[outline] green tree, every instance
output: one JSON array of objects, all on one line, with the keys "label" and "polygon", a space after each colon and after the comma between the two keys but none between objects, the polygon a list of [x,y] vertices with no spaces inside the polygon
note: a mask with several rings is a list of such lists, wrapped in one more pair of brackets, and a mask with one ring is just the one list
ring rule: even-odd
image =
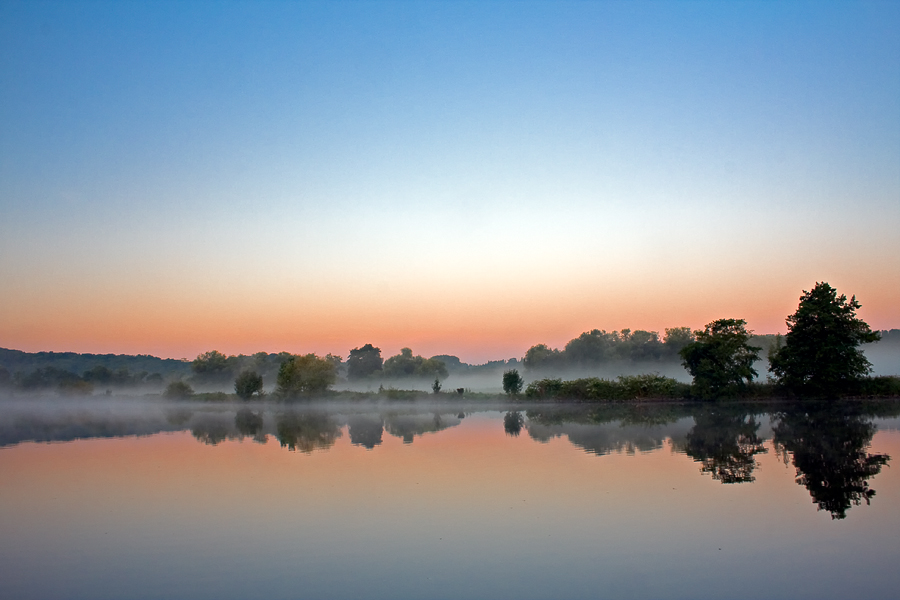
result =
[{"label": "green tree", "polygon": [[365,378],[377,373],[383,368],[383,361],[380,348],[375,347],[371,344],[367,344],[359,348],[355,348],[351,350],[346,364],[348,378],[352,380]]},{"label": "green tree", "polygon": [[679,352],[684,366],[693,377],[694,392],[701,397],[710,398],[738,392],[758,374],[752,367],[761,348],[748,345],[751,333],[745,327],[747,322],[742,319],[719,319],[706,325],[704,330],[695,331],[696,340],[686,346]]},{"label": "green tree", "polygon": [[261,375],[251,370],[245,370],[240,373],[236,379],[234,385],[235,393],[241,398],[245,400],[250,399],[254,394],[263,395],[263,379]]},{"label": "green tree", "polygon": [[517,369],[505,370],[502,379],[502,383],[504,392],[509,395],[519,395],[521,392],[524,385],[524,381]]},{"label": "green tree", "polygon": [[880,334],[871,330],[868,324],[855,315],[860,306],[853,295],[849,300],[825,282],[817,283],[812,290],[803,292],[796,312],[787,317],[788,332],[785,338],[785,345],[772,354],[770,368],[779,384],[799,394],[828,395],[845,391],[854,383],[871,371],[871,365],[858,345],[879,340]]},{"label": "green tree", "polygon": [[333,362],[311,353],[303,356],[295,356],[282,363],[277,376],[277,393],[281,396],[287,398],[303,394],[309,394],[324,391],[336,381],[335,367]]}]

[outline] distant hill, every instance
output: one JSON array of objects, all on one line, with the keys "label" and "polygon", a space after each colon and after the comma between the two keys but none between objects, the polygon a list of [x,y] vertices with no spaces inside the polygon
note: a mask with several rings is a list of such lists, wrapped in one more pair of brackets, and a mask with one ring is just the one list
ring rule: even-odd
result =
[{"label": "distant hill", "polygon": [[114,371],[126,369],[132,373],[158,373],[164,377],[171,374],[189,374],[191,362],[174,359],[164,359],[148,355],[100,354],[82,354],[71,352],[42,352],[32,353],[9,349],[0,348],[0,367],[5,368],[11,375],[17,372],[28,373],[40,368],[51,367],[79,375],[97,366],[102,366]]}]

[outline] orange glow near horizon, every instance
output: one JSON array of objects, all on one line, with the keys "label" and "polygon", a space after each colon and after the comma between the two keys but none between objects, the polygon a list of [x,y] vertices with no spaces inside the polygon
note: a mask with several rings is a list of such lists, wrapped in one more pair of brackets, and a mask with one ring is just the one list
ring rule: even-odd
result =
[{"label": "orange glow near horizon", "polygon": [[[169,358],[190,358],[213,348],[229,354],[249,354],[260,351],[347,355],[350,349],[368,343],[381,347],[387,357],[406,346],[423,355],[452,354],[472,363],[522,356],[530,346],[541,343],[556,347],[590,329],[644,329],[664,333],[665,327],[686,326],[696,329],[717,318],[736,317],[747,319],[750,328],[759,333],[786,332],[784,318],[794,311],[802,289],[810,289],[813,283],[783,283],[778,294],[761,292],[756,281],[752,287],[729,285],[713,288],[676,289],[667,294],[668,282],[650,282],[602,286],[598,283],[560,286],[523,295],[491,289],[466,294],[449,288],[414,292],[407,290],[349,294],[325,285],[320,295],[282,293],[256,297],[211,293],[218,300],[203,302],[194,295],[164,294],[159,291],[126,289],[116,295],[74,290],[69,294],[22,298],[12,304],[0,322],[0,346],[26,351],[64,351],[125,354],[149,354]],[[840,293],[855,294],[862,304],[860,314],[874,329],[889,329],[900,325],[900,303],[889,281],[872,287],[856,280],[855,285],[834,284]]]}]

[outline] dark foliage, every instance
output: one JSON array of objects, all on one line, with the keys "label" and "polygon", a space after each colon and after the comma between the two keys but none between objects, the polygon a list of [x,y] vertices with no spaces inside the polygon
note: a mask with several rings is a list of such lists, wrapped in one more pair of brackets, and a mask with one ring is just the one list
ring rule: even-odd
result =
[{"label": "dark foliage", "polygon": [[254,371],[248,370],[244,370],[236,379],[234,385],[235,393],[241,398],[245,400],[249,399],[255,394],[259,396],[263,394],[263,377]]},{"label": "dark foliage", "polygon": [[774,432],[774,441],[783,454],[786,462],[790,457],[797,471],[797,483],[806,487],[819,509],[829,511],[833,519],[843,519],[851,506],[870,503],[876,492],[869,487],[868,480],[878,474],[891,458],[884,454],[870,454],[866,452],[876,429],[872,421],[861,414],[847,414],[846,407],[825,406],[820,404],[789,409],[781,414]]},{"label": "dark foliage", "polygon": [[333,362],[311,353],[303,356],[294,356],[284,362],[279,370],[277,380],[277,394],[284,398],[290,398],[302,395],[306,395],[327,390],[336,380],[336,370]]},{"label": "dark foliage", "polygon": [[804,291],[796,312],[787,318],[788,331],[784,347],[774,352],[771,358],[771,370],[780,385],[795,393],[803,395],[830,396],[846,393],[854,384],[871,371],[871,365],[859,347],[862,344],[877,341],[880,337],[877,332],[873,332],[867,324],[855,315],[860,306],[854,296],[849,299],[843,294],[838,296],[836,290],[826,283],[818,283],[810,292]]},{"label": "dark foliage", "polygon": [[652,374],[647,375],[621,376],[614,380],[595,378],[585,378],[566,381],[559,379],[543,379],[532,382],[527,387],[525,393],[526,397],[538,400],[618,401],[638,399],[683,399],[690,396],[690,386],[674,379]]},{"label": "dark foliage", "polygon": [[506,434],[511,436],[516,437],[520,434],[521,430],[525,423],[525,419],[521,412],[517,411],[509,411],[504,416],[504,430]]},{"label": "dark foliage", "polygon": [[696,341],[682,348],[680,352],[684,366],[693,377],[693,394],[703,398],[713,398],[725,395],[736,395],[741,393],[757,374],[753,366],[761,348],[749,345],[750,332],[745,329],[746,323],[743,319],[719,319],[706,325],[704,330],[695,332]]},{"label": "dark foliage", "polygon": [[515,396],[520,394],[524,385],[524,381],[517,369],[512,369],[504,371],[502,381],[502,385],[504,393]]},{"label": "dark foliage", "polygon": [[371,344],[367,344],[359,348],[355,348],[350,351],[347,361],[347,374],[349,379],[354,380],[362,379],[376,374],[381,371],[383,365],[383,361],[380,348],[375,347]]},{"label": "dark foliage", "polygon": [[710,473],[713,478],[724,483],[741,483],[754,481],[753,471],[758,465],[754,455],[767,452],[758,434],[759,424],[752,415],[719,407],[705,409],[694,415],[695,425],[688,434],[684,453],[702,464],[701,472]]}]

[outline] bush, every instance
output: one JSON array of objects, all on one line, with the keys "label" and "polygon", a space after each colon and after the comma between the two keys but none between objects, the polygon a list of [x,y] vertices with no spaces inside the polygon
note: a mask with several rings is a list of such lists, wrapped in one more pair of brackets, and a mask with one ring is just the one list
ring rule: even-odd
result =
[{"label": "bush", "polygon": [[567,381],[556,379],[543,379],[532,382],[526,389],[526,397],[534,399],[548,400],[565,399],[587,401],[620,401],[638,399],[680,399],[690,397],[690,386],[674,379],[654,374],[633,376],[620,376],[614,381],[597,378],[584,378]]}]

